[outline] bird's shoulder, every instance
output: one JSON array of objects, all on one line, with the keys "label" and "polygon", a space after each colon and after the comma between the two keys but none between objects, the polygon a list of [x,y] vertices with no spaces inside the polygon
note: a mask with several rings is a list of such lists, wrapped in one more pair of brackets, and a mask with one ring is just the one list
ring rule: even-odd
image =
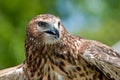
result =
[{"label": "bird's shoulder", "polygon": [[23,64],[20,64],[20,65],[13,67],[1,70],[0,71],[0,80],[17,80],[15,79],[20,80],[22,80],[20,79],[24,80],[25,76],[23,70]]},{"label": "bird's shoulder", "polygon": [[118,80],[120,79],[120,53],[117,53],[115,50],[108,46],[100,42],[93,40],[89,40],[84,38],[78,37],[75,38],[79,41],[81,41],[80,48],[81,53],[80,54],[84,60],[85,60],[91,64],[95,66],[105,74],[108,78]]}]

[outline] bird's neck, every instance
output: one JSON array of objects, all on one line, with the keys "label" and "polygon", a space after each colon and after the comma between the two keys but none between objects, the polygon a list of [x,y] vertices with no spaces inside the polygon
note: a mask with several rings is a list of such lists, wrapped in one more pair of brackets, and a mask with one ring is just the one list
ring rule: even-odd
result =
[{"label": "bird's neck", "polygon": [[[41,76],[39,76],[45,74],[47,76],[51,73],[52,75],[52,72],[50,72],[52,67],[51,68],[51,64],[57,64],[55,60],[56,58],[57,60],[57,53],[59,52],[58,49],[60,46],[60,44],[59,43],[53,44],[46,44],[42,43],[36,44],[34,40],[31,40],[31,42],[27,40],[26,41],[25,47],[26,49],[26,58],[24,62],[25,66],[24,65],[24,70],[27,74],[27,76],[34,79],[38,79],[42,78],[43,80],[43,77]],[[45,80],[47,80],[46,78]]]},{"label": "bird's neck", "polygon": [[[75,58],[77,58],[77,54],[70,54],[73,53],[77,53],[79,52],[75,52],[74,49],[75,48],[76,48],[75,44],[76,45],[74,41],[76,40],[70,41],[73,39],[67,39],[69,38],[65,37],[61,40],[61,43],[51,44],[47,44],[39,43],[41,44],[36,43],[33,39],[31,42],[26,40],[26,46],[25,44],[26,50],[26,59],[24,63],[25,65],[24,70],[28,72],[26,72],[28,75],[28,77],[32,77],[34,79],[38,79],[42,78],[43,80],[43,77],[41,76],[39,76],[45,74],[46,76],[53,75],[55,76],[56,74],[53,69],[54,69],[58,66],[60,68],[65,65],[66,61],[71,63],[72,64],[76,64],[75,61],[74,57]],[[69,45],[68,43],[67,41],[69,41]],[[76,51],[78,51],[77,49]],[[72,45],[73,44],[75,45]]]}]

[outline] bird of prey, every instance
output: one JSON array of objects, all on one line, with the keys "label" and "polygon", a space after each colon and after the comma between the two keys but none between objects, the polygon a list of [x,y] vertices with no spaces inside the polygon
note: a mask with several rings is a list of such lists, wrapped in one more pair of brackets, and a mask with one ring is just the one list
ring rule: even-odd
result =
[{"label": "bird of prey", "polygon": [[0,80],[120,80],[120,54],[119,54],[108,46],[101,43],[93,40],[89,40],[81,37],[71,35],[65,28],[59,18],[53,15],[49,14],[42,14],[33,18],[29,23],[26,29],[25,52],[26,50],[26,56],[25,61],[21,64],[17,66],[3,70],[0,71]]}]

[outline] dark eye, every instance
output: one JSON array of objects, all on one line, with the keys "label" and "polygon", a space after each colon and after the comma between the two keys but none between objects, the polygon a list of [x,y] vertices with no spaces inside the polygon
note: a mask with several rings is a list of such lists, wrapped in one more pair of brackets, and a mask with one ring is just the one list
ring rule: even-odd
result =
[{"label": "dark eye", "polygon": [[38,23],[39,27],[45,27],[46,26],[46,22],[39,21]]},{"label": "dark eye", "polygon": [[60,22],[58,22],[58,27],[60,27]]}]

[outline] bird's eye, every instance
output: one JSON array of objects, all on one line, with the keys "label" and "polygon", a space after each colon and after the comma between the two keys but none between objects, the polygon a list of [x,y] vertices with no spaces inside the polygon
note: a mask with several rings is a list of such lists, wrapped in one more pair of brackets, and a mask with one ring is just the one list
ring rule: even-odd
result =
[{"label": "bird's eye", "polygon": [[46,23],[41,21],[38,22],[39,27],[45,27],[46,25]]},{"label": "bird's eye", "polygon": [[60,22],[58,22],[58,27],[60,27]]}]

